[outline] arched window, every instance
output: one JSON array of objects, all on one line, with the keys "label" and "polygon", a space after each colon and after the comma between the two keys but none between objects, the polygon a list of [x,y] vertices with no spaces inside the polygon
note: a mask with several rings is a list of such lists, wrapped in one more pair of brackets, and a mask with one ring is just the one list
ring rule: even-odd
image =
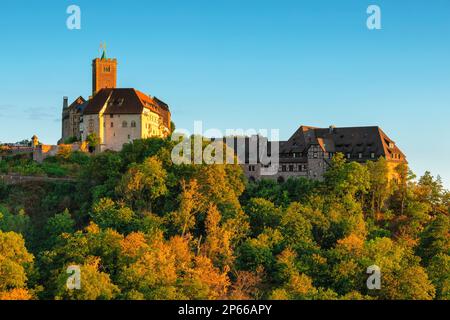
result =
[{"label": "arched window", "polygon": [[136,126],[136,122],[135,121],[131,121],[131,127],[135,128]]},{"label": "arched window", "polygon": [[122,123],[122,127],[126,128],[128,125],[127,121],[123,121]]}]

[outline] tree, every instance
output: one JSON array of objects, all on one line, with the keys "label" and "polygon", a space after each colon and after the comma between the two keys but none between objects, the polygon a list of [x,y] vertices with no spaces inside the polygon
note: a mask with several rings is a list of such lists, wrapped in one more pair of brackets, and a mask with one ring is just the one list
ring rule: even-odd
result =
[{"label": "tree", "polygon": [[27,285],[28,275],[32,270],[34,258],[27,250],[25,246],[24,240],[21,235],[13,232],[5,232],[0,231],[0,299],[7,299],[15,298],[20,299],[29,299],[31,296],[27,289]]},{"label": "tree", "polygon": [[0,206],[0,230],[5,232],[12,231],[22,235],[28,238],[30,236],[31,228],[31,222],[29,217],[22,208],[17,214],[13,214],[8,211],[5,207]]},{"label": "tree", "polygon": [[286,210],[285,214],[282,216],[281,221],[280,231],[284,238],[286,245],[292,248],[300,248],[305,249],[310,247],[313,245],[312,232],[312,226],[310,222],[302,216],[302,206],[298,203],[293,202]]},{"label": "tree", "polygon": [[220,225],[222,217],[216,206],[211,204],[207,214],[205,224],[206,238],[203,247],[204,255],[210,259],[217,266],[224,270],[231,265],[234,259],[233,254],[233,249],[231,245],[231,239],[232,233]]},{"label": "tree", "polygon": [[114,229],[120,232],[130,232],[132,228],[132,224],[134,221],[135,215],[133,211],[129,208],[122,205],[118,205],[112,200],[108,198],[102,198],[99,202],[95,203],[92,209],[91,217],[93,222],[95,223],[103,229],[110,228]]},{"label": "tree", "polygon": [[237,258],[236,265],[240,270],[255,271],[261,267],[269,273],[272,272],[275,262],[275,256],[281,252],[282,248],[283,237],[279,230],[267,229],[256,238],[248,238],[237,248]]},{"label": "tree", "polygon": [[157,198],[166,194],[167,193],[166,180],[167,174],[162,165],[161,161],[155,157],[149,157],[141,164],[135,164],[130,167],[128,171],[123,177],[117,189],[118,193],[123,195],[126,201],[136,208],[141,209],[149,209],[151,212],[152,205]]},{"label": "tree", "polygon": [[53,247],[61,234],[66,233],[73,233],[75,230],[75,222],[72,218],[67,208],[63,213],[57,214],[53,217],[49,218],[44,228],[44,232],[47,238],[47,247],[49,248]]},{"label": "tree", "polygon": [[347,163],[342,153],[338,153],[332,157],[330,168],[324,173],[324,184],[326,189],[329,193],[327,196],[341,198],[347,196],[354,198],[358,193],[365,194],[369,187],[369,179],[367,167],[354,162]]},{"label": "tree", "polygon": [[226,297],[230,283],[227,273],[228,270],[221,271],[215,267],[210,259],[204,256],[198,256],[194,258],[194,267],[192,268],[187,276],[183,285],[189,299],[208,300],[224,299]]},{"label": "tree", "polygon": [[277,258],[277,267],[279,276],[284,283],[281,287],[272,291],[270,295],[270,299],[281,300],[298,300],[313,299],[318,292],[314,286],[311,278],[304,274],[299,273],[295,265],[296,263],[296,253],[289,249],[285,249]]},{"label": "tree", "polygon": [[183,236],[193,230],[196,224],[196,215],[204,210],[205,202],[206,202],[203,196],[199,192],[199,187],[196,179],[191,179],[188,184],[183,180],[181,183],[182,192],[179,198],[179,203],[180,202],[178,210],[172,213],[169,219],[171,226]]},{"label": "tree", "polygon": [[368,161],[366,165],[369,173],[370,185],[369,191],[370,207],[373,215],[376,213],[380,212],[389,196],[391,192],[389,185],[389,169],[386,161],[384,157],[380,157],[377,161]]},{"label": "tree", "polygon": [[443,300],[450,300],[450,255],[441,253],[432,258],[427,268],[427,271],[430,279],[436,289],[436,298]]},{"label": "tree", "polygon": [[123,268],[119,276],[118,284],[128,292],[139,292],[144,299],[174,299],[183,298],[177,289],[177,281],[176,256],[171,250],[170,246],[166,244],[164,240],[160,238],[149,244],[148,249],[141,245],[142,251],[135,257],[135,261]]},{"label": "tree", "polygon": [[103,272],[99,271],[100,265],[100,258],[93,258],[86,261],[80,268],[80,274],[81,278],[80,281],[81,289],[69,289],[66,284],[68,276],[66,269],[63,269],[58,279],[58,289],[55,298],[57,300],[112,300],[120,293],[120,289],[111,282],[109,275]]},{"label": "tree", "polygon": [[244,210],[250,219],[250,223],[252,234],[256,236],[262,232],[263,232],[265,228],[275,228],[279,225],[282,215],[281,209],[276,207],[273,203],[269,201],[262,198],[252,198],[246,206]]},{"label": "tree", "polygon": [[426,266],[433,257],[439,255],[440,253],[450,255],[450,219],[448,216],[441,214],[436,217],[423,231],[420,236],[420,240],[419,245],[417,249],[417,253],[423,260]]},{"label": "tree", "polygon": [[89,148],[90,152],[93,152],[95,149],[101,142],[100,138],[98,137],[96,133],[92,133],[87,136],[86,141],[89,145]]},{"label": "tree", "polygon": [[366,292],[371,295],[373,294],[382,299],[395,300],[399,299],[414,300],[432,300],[435,296],[435,289],[430,280],[424,268],[419,265],[420,259],[412,254],[411,250],[400,245],[387,238],[379,238],[366,243],[364,257],[361,263],[364,268],[373,265],[380,267],[382,278],[382,283],[381,290],[377,290],[375,293],[371,292]]}]

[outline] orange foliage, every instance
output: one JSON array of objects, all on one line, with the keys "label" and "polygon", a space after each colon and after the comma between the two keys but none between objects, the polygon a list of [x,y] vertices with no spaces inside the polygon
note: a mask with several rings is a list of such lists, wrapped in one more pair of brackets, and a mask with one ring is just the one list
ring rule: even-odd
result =
[{"label": "orange foliage", "polygon": [[5,292],[0,292],[0,300],[30,300],[34,297],[29,293],[27,289],[18,288]]}]

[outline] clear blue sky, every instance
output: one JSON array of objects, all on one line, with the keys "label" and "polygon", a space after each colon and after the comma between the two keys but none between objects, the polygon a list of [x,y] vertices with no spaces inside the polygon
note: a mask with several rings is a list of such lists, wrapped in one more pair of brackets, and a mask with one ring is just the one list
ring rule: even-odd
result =
[{"label": "clear blue sky", "polygon": [[[91,90],[91,60],[98,55],[100,41],[107,41],[109,55],[119,60],[118,83],[120,87],[134,87],[156,96],[170,104],[174,120],[179,128],[192,129],[194,120],[202,120],[207,128],[279,128],[283,139],[288,138],[299,125],[327,126],[331,124],[342,126],[380,125],[407,155],[412,168],[419,176],[426,170],[441,175],[447,188],[450,184],[450,0],[351,0],[267,1],[263,0],[103,1],[72,0],[42,1],[2,0],[0,12],[0,141],[14,142],[37,134],[44,143],[55,143],[60,136],[60,119],[62,96],[67,95],[72,99],[80,95],[88,97]],[[382,31],[369,31],[366,27],[366,10],[369,4],[378,4],[382,11]],[[82,30],[72,32],[66,28],[66,8],[71,4],[79,5],[82,11]]]}]

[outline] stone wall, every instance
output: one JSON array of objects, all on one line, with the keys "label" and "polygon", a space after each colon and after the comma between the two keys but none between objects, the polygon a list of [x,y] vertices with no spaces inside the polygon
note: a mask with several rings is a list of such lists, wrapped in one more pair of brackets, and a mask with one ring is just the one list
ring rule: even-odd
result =
[{"label": "stone wall", "polygon": [[67,145],[63,144],[57,145],[39,145],[34,149],[33,154],[33,160],[41,164],[46,158],[54,156],[61,154],[78,151],[83,152],[88,152],[87,144],[84,142],[82,143],[76,143]]}]

